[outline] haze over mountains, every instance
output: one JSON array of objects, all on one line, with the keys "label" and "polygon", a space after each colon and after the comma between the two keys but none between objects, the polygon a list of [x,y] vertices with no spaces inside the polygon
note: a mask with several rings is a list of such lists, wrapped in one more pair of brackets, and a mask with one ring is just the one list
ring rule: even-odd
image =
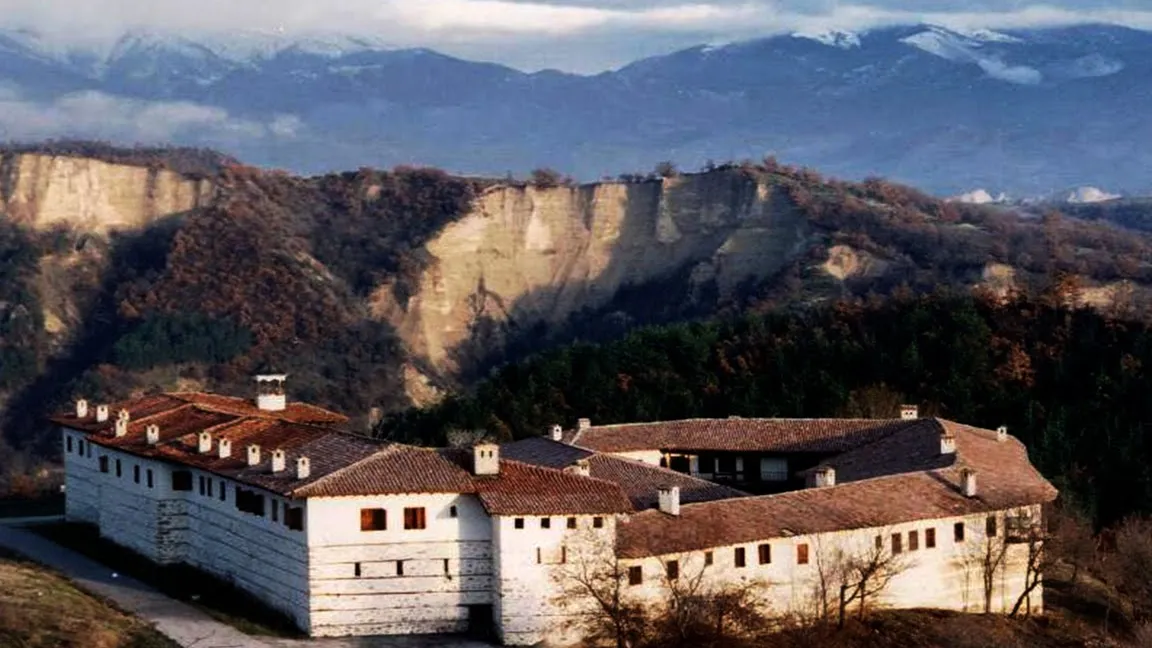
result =
[{"label": "haze over mountains", "polygon": [[439,166],[463,173],[497,175],[550,166],[584,179],[648,169],[663,159],[693,169],[710,160],[759,158],[768,153],[848,179],[878,174],[948,196],[983,188],[992,195],[1036,196],[1092,185],[1110,192],[1148,193],[1152,182],[1143,171],[1152,161],[1142,142],[1152,141],[1152,127],[1145,118],[1152,103],[1152,33],[1113,26],[1086,26],[1051,29],[957,32],[938,27],[911,26],[852,33],[788,35],[726,45],[695,47],[589,77],[552,71],[526,73],[495,64],[464,61],[421,49],[393,50],[372,39],[336,38],[305,41],[223,36],[203,42],[136,32],[105,48],[63,48],[26,31],[0,32],[0,138],[23,140],[63,137],[103,138],[123,143],[158,142],[214,146],[251,162],[304,172],[410,163]]}]

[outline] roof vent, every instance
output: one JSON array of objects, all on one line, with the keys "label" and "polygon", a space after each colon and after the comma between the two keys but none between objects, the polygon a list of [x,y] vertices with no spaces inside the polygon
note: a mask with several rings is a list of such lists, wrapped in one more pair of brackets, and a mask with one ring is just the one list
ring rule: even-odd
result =
[{"label": "roof vent", "polygon": [[232,448],[232,444],[231,440],[224,438],[220,438],[218,441],[218,456],[222,459],[231,457]]},{"label": "roof vent", "polygon": [[276,449],[272,452],[271,459],[271,471],[274,473],[282,472],[286,470],[286,454],[284,450],[280,449]]},{"label": "roof vent", "polygon": [[550,433],[551,439],[558,442],[562,441],[563,437],[563,429],[561,425],[555,424],[551,426]]},{"label": "roof vent", "polygon": [[119,411],[117,420],[115,424],[114,436],[118,438],[126,436],[128,431],[128,425],[130,421],[130,415],[127,409],[123,409]]},{"label": "roof vent", "polygon": [[308,457],[303,456],[296,459],[296,478],[302,480],[310,477],[310,461]]},{"label": "roof vent", "polygon": [[1002,442],[1006,441],[1008,437],[1008,428],[1005,426],[1001,426],[996,429],[997,435],[997,441]]},{"label": "roof vent", "polygon": [[159,443],[160,437],[160,430],[158,425],[151,424],[146,427],[146,441],[148,445],[155,445]]},{"label": "roof vent", "polygon": [[210,433],[206,431],[202,431],[198,436],[198,452],[201,454],[207,454],[211,452],[212,446],[212,437]]},{"label": "roof vent", "polygon": [[977,495],[977,490],[976,471],[966,468],[961,471],[961,475],[963,494],[969,498],[975,498]]},{"label": "roof vent", "polygon": [[260,463],[261,459],[261,450],[259,445],[254,444],[247,446],[247,465],[254,466]]},{"label": "roof vent", "polygon": [[259,410],[266,411],[284,411],[287,405],[284,387],[287,376],[286,374],[263,374],[255,376],[257,384],[257,398],[256,403]]},{"label": "roof vent", "polygon": [[579,418],[577,427],[579,431],[583,431],[589,429],[592,425],[590,418]]},{"label": "roof vent", "polygon": [[75,411],[76,418],[83,419],[88,417],[89,411],[89,404],[87,400],[83,399],[76,400]]},{"label": "roof vent", "polygon": [[680,516],[680,487],[672,486],[658,488],[658,506],[660,511],[669,515],[676,516]]},{"label": "roof vent", "polygon": [[918,406],[904,404],[906,405],[901,405],[900,412],[900,418],[903,420],[914,420],[919,418]]},{"label": "roof vent", "polygon": [[109,406],[105,404],[97,405],[96,412],[96,422],[104,422],[108,420],[109,416]]},{"label": "roof vent", "polygon": [[474,446],[473,450],[474,458],[474,474],[478,476],[499,475],[499,446],[492,443],[481,443]]},{"label": "roof vent", "polygon": [[836,473],[835,469],[829,466],[815,468],[811,474],[810,486],[817,488],[831,487],[836,485]]},{"label": "roof vent", "polygon": [[944,431],[940,437],[940,451],[942,455],[951,455],[956,453],[956,436],[948,431]]}]

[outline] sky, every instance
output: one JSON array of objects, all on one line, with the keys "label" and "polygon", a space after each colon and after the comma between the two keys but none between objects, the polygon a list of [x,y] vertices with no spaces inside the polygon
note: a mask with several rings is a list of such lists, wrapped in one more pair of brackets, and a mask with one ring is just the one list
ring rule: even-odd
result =
[{"label": "sky", "polygon": [[967,27],[1002,27],[1047,26],[1104,21],[1152,30],[1152,0],[998,0],[516,0],[0,0],[0,20],[5,26],[31,28],[49,35],[54,41],[79,44],[106,42],[128,30],[171,32],[192,36],[240,31],[295,36],[346,34],[371,37],[396,47],[427,47],[466,58],[495,61],[526,70],[550,68],[589,73],[620,66],[635,59],[704,43],[717,43],[795,31],[817,31],[829,28],[852,29],[921,22]]}]

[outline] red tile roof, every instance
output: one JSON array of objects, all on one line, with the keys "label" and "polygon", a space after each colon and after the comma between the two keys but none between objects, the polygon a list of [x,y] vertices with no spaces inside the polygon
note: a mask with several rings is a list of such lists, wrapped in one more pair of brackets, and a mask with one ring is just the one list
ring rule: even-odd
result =
[{"label": "red tile roof", "polygon": [[731,418],[727,419],[694,419],[675,421],[595,426],[582,430],[567,432],[564,437],[574,445],[596,451],[610,453],[647,450],[691,451],[695,450],[828,453],[843,452],[869,443],[910,426],[916,425],[918,421],[858,419],[771,419]]}]

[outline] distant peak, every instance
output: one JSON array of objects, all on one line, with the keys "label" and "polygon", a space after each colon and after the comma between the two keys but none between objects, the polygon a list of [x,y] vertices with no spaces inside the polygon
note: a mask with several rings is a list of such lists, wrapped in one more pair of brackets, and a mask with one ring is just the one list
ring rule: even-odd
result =
[{"label": "distant peak", "polygon": [[859,33],[844,30],[832,29],[827,30],[806,32],[793,32],[792,37],[817,41],[825,45],[842,49],[848,49],[859,48],[861,44]]}]

